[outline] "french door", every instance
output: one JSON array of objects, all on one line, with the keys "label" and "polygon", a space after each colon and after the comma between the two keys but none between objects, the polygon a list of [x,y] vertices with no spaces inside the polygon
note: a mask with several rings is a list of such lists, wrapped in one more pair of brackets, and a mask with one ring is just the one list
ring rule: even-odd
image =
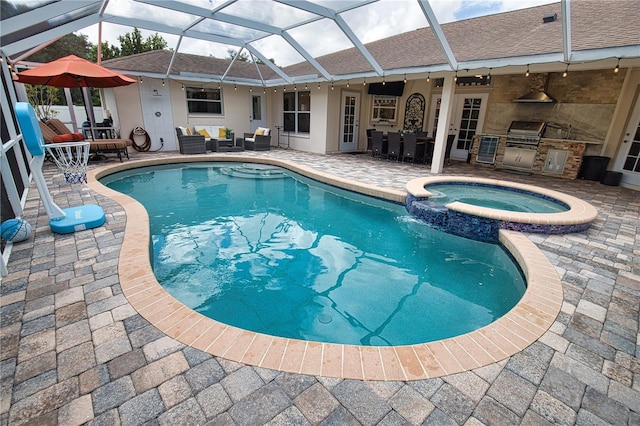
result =
[{"label": "french door", "polygon": [[640,186],[640,99],[638,99],[624,135],[623,144],[615,161],[614,170],[624,173],[621,182],[633,185]]},{"label": "french door", "polygon": [[359,125],[359,116],[360,94],[356,92],[342,92],[341,113],[341,125],[339,151],[354,151],[357,149]]},{"label": "french door", "polygon": [[253,132],[259,127],[266,127],[265,105],[264,98],[263,94],[250,93],[250,109],[251,113],[250,120],[250,131]]},{"label": "french door", "polygon": [[[481,130],[483,125],[488,97],[488,94],[466,95],[459,94],[453,96],[453,109],[450,122],[447,127],[448,133],[453,139],[453,144],[451,148],[450,155],[452,159],[466,160],[475,134]],[[432,98],[429,124],[430,122],[429,134],[435,135],[440,115],[441,95],[434,95]]]}]

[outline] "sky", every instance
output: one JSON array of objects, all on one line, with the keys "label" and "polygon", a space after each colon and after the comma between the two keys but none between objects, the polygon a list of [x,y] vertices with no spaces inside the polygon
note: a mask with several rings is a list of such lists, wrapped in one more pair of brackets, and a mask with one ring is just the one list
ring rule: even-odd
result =
[{"label": "sky", "polygon": [[[366,43],[429,25],[416,0],[381,0],[375,3],[342,13],[341,16],[361,41]],[[474,17],[558,2],[560,0],[428,0],[440,24]],[[353,47],[342,31],[330,20],[325,20],[290,30],[290,34],[314,57]],[[228,13],[268,22],[277,26],[285,26],[309,16],[304,12],[298,12],[287,6],[262,0],[241,0],[224,10]],[[182,17],[178,13],[126,0],[111,0],[105,13],[133,17],[142,15],[163,24],[168,22],[180,26],[187,26],[192,22],[192,18]],[[279,66],[287,66],[304,60],[294,49],[279,36],[271,36],[253,43],[256,48]],[[179,47],[179,52],[226,58],[228,48],[238,49],[238,47],[184,38]],[[103,23],[102,40],[119,47],[118,35],[131,32],[133,28]],[[222,0],[180,0],[184,2],[210,9],[226,3]],[[78,32],[87,35],[90,43],[98,44],[98,26],[94,25]],[[315,0],[322,6],[338,8],[352,2],[341,0]],[[159,33],[168,43],[169,48],[177,48],[178,36]],[[140,29],[144,38],[154,33]],[[273,12],[268,11],[273,6]]]}]

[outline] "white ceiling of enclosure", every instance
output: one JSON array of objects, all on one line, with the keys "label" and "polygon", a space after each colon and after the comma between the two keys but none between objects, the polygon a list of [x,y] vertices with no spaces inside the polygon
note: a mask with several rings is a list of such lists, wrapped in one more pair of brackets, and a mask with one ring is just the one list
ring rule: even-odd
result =
[{"label": "white ceiling of enclosure", "polygon": [[[367,63],[374,75],[382,77],[398,74],[397,70],[384,68],[366,45],[374,40],[426,27],[431,30],[436,44],[429,49],[437,49],[445,60],[438,64],[423,64],[423,71],[429,71],[428,65],[434,65],[433,70],[487,69],[500,64],[501,58],[490,58],[465,62],[460,60],[461,53],[454,51],[441,24],[455,19],[445,12],[458,3],[448,0],[155,0],[2,0],[1,52],[12,60],[21,59],[40,47],[72,32],[98,32],[103,42],[107,33],[122,34],[131,32],[134,27],[147,32],[160,34],[175,52],[198,54],[225,58],[229,49],[250,54],[252,59],[262,61],[286,83],[293,80],[282,67],[304,62],[314,69],[320,80],[349,79],[349,75],[334,76],[318,61],[318,57],[353,48]],[[568,63],[575,59],[591,61],[615,58],[639,58],[637,40],[628,46],[618,44],[611,48],[592,49],[587,52],[572,50],[571,4],[590,0],[562,0],[558,24],[562,26],[560,52],[520,60],[513,63],[548,63],[560,59]],[[519,5],[545,4],[549,0],[527,0]],[[619,0],[613,3],[626,2],[634,9],[639,3],[635,0]],[[468,2],[470,9],[483,2]],[[502,40],[515,43],[519,40]]]}]

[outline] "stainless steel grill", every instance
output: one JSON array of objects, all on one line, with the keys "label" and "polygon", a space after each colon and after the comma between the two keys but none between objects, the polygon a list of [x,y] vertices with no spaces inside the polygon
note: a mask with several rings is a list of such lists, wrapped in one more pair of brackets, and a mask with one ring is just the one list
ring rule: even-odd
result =
[{"label": "stainless steel grill", "polygon": [[521,145],[537,146],[546,127],[546,123],[538,121],[513,121],[510,126],[507,132],[507,139],[506,143],[508,146]]}]

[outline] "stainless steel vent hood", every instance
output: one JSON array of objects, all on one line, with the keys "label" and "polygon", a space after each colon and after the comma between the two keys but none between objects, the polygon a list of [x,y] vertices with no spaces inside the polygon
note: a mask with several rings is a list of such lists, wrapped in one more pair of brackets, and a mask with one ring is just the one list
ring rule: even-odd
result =
[{"label": "stainless steel vent hood", "polygon": [[556,100],[548,94],[546,90],[547,88],[549,77],[548,73],[532,74],[530,80],[530,92],[513,100],[513,102],[524,103],[552,103]]},{"label": "stainless steel vent hood", "polygon": [[513,102],[526,103],[552,103],[556,101],[544,91],[533,91],[513,100]]}]

